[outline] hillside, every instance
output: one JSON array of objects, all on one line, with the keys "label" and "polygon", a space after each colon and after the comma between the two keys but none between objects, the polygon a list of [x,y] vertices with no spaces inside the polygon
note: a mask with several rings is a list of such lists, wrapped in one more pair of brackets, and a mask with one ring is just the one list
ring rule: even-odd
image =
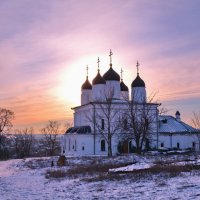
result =
[{"label": "hillside", "polygon": [[[128,156],[121,156],[110,159],[103,157],[71,157],[67,158],[66,166],[62,167],[51,167],[52,158],[34,158],[0,161],[0,188],[1,200],[15,200],[58,199],[145,199],[200,199],[200,181],[199,160],[192,156],[152,156],[140,157],[133,154]],[[54,157],[54,164],[58,158]],[[109,168],[119,168],[112,170]]]}]

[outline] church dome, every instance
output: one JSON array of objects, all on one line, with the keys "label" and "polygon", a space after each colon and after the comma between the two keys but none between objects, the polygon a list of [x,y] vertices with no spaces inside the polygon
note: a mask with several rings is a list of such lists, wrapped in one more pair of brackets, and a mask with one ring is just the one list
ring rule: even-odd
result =
[{"label": "church dome", "polygon": [[120,87],[121,91],[128,91],[128,87],[125,85],[123,81],[120,82]]},{"label": "church dome", "polygon": [[145,82],[140,78],[139,73],[133,82],[132,82],[131,86],[132,88],[135,87],[145,87]]},{"label": "church dome", "polygon": [[83,84],[81,88],[83,90],[84,89],[88,89],[88,90],[92,89],[92,86],[88,79],[88,77],[85,82]]},{"label": "church dome", "polygon": [[109,80],[113,81],[111,80],[116,81],[120,81],[120,77],[119,74],[112,69],[112,65],[109,70],[103,75],[103,77],[105,81],[111,81]]},{"label": "church dome", "polygon": [[106,83],[103,77],[101,76],[99,72],[98,72],[96,76],[93,80],[92,83],[93,85],[100,84],[105,84]]}]

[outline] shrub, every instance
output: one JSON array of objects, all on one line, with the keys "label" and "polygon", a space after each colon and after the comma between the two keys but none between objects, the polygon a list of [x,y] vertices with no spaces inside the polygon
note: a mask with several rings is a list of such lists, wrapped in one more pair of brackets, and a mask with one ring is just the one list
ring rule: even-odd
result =
[{"label": "shrub", "polygon": [[64,155],[60,155],[62,156],[59,156],[57,163],[58,166],[65,166],[66,162],[66,157]]}]

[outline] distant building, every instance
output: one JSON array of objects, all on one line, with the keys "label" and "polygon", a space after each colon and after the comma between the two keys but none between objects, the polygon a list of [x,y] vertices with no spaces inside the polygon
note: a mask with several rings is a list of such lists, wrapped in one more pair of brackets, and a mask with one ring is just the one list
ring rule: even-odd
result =
[{"label": "distant building", "polygon": [[183,122],[181,120],[179,111],[177,111],[175,115],[176,117],[165,115],[159,116],[159,139],[160,147],[164,148],[168,148],[187,149],[187,148],[192,149],[199,150],[199,143],[197,135],[198,133],[199,135],[198,130]]},{"label": "distant building", "polygon": [[[158,116],[158,106],[161,104],[155,103],[147,103],[145,82],[140,77],[138,69],[139,63],[137,63],[137,75],[131,85],[131,94],[129,94],[129,90],[123,81],[122,72],[121,73],[121,80],[118,73],[113,69],[111,57],[113,52],[110,52],[110,66],[107,72],[101,77],[99,66],[99,58],[98,61],[98,68],[96,77],[93,79],[92,84],[89,82],[87,73],[86,79],[81,88],[81,105],[74,108],[74,127],[69,128],[64,135],[61,142],[62,154],[69,155],[108,155],[108,145],[107,138],[102,136],[101,132],[105,131],[106,122],[102,107],[106,107],[108,103],[106,93],[108,96],[112,91],[112,113],[118,113],[113,116],[111,127],[112,129],[117,122],[118,116],[126,112],[127,112],[127,106],[128,102],[133,101],[135,105],[145,110],[148,106],[153,117],[153,121],[151,125],[151,134],[152,136],[151,141],[145,138],[148,142],[150,147],[155,148],[174,148],[172,147],[181,148],[196,148],[198,141],[194,136],[196,130],[190,126],[182,122],[181,121],[179,112],[176,113],[176,118],[169,116]],[[129,153],[135,144],[133,140],[125,141],[127,142],[122,141],[123,132],[118,128],[112,138],[111,142],[113,155],[119,154],[119,144],[123,144],[121,149],[123,153]],[[129,100],[129,95],[132,98]]]}]

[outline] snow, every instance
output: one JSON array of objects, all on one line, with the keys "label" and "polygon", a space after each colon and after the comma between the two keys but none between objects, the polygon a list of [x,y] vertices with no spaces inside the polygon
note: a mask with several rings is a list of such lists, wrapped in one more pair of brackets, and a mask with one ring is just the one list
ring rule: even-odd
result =
[{"label": "snow", "polygon": [[8,160],[10,161],[0,162],[0,177],[5,177],[10,176],[15,172],[16,168],[13,168],[13,165],[15,165],[20,161],[18,160]]},{"label": "snow", "polygon": [[152,167],[153,165],[154,164],[142,163],[134,163],[136,164],[129,165],[125,167],[122,167],[113,169],[109,169],[109,172],[129,172],[142,169],[146,169]]},{"label": "snow", "polygon": [[[46,171],[52,169],[50,166],[51,158],[32,158],[24,160],[16,160],[0,161],[0,199],[3,200],[41,200],[54,199],[58,200],[67,199],[88,199],[86,200],[95,199],[132,199],[151,200],[186,199],[200,199],[200,172],[196,171],[189,173],[183,173],[179,176],[174,177],[170,177],[161,174],[155,175],[140,174],[140,176],[133,176],[130,174],[123,174],[121,179],[111,180],[112,179],[107,179],[100,181],[85,181],[81,176],[77,178],[70,177],[66,177],[59,179],[49,179],[45,178]],[[153,159],[140,158],[136,157],[137,163],[121,168],[121,170],[132,170],[143,169],[147,167],[151,167],[153,164]],[[74,158],[74,162],[77,164],[89,162],[85,158],[81,160],[81,158]],[[53,169],[60,169],[66,170],[70,167],[74,167],[72,157],[70,166],[61,168],[53,167]],[[177,164],[182,164],[180,160]],[[85,177],[89,180],[91,177]]]}]

